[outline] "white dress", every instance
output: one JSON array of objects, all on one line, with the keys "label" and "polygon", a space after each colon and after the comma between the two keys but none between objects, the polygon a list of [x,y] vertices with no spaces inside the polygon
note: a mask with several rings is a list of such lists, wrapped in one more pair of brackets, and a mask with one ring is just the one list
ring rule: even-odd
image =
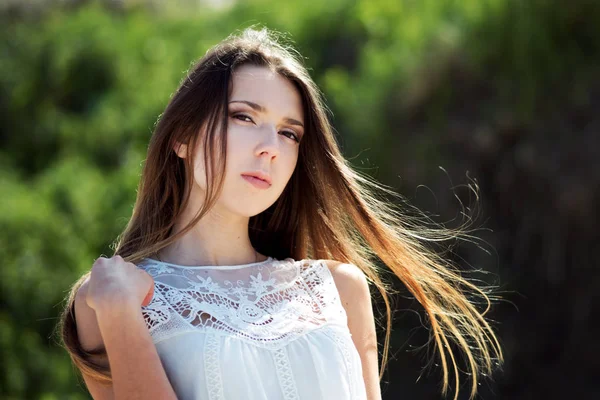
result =
[{"label": "white dress", "polygon": [[317,260],[278,260],[271,257],[262,262],[233,266],[208,266],[188,267],[166,263],[146,258],[137,266],[149,273],[155,279],[155,293],[150,305],[141,308],[164,368],[179,400],[289,400],[366,400],[366,394],[360,359],[347,325],[347,317],[331,274],[326,264]]}]

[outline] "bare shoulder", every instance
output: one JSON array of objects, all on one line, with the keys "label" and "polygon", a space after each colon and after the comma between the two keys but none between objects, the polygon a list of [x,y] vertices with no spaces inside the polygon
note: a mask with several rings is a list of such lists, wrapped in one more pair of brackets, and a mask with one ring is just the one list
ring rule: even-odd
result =
[{"label": "bare shoulder", "polygon": [[86,299],[89,281],[89,276],[83,283],[76,293],[74,306],[75,310],[75,315],[77,330],[79,341],[83,349],[87,351],[93,350],[103,346],[103,342],[94,309],[90,308],[87,303]]},{"label": "bare shoulder", "polygon": [[354,344],[360,357],[366,391],[368,399],[381,400],[381,391],[379,385],[378,358],[378,349],[376,329],[372,306],[369,284],[366,274],[356,265],[332,260],[322,260],[330,270],[339,293],[341,302],[348,317],[348,327]]},{"label": "bare shoulder", "polygon": [[349,306],[354,300],[364,300],[365,296],[370,297],[369,287],[367,278],[364,272],[356,265],[349,263],[345,263],[334,260],[321,260],[326,264],[330,271],[341,298],[343,306],[345,307]]},{"label": "bare shoulder", "polygon": [[[89,280],[89,275],[77,291],[74,302],[74,308],[78,340],[83,350],[89,351],[105,347],[101,334],[94,309],[90,308],[87,304],[86,299]],[[82,373],[82,376],[93,399],[100,400],[114,400],[114,395],[112,388],[112,384],[99,383],[87,375]],[[92,359],[96,363],[108,367],[109,363],[107,356],[96,356]]]},{"label": "bare shoulder", "polygon": [[366,274],[356,265],[335,260],[319,260],[326,264],[331,273],[335,280],[340,282],[340,284],[346,285],[359,284],[362,282],[367,283]]}]

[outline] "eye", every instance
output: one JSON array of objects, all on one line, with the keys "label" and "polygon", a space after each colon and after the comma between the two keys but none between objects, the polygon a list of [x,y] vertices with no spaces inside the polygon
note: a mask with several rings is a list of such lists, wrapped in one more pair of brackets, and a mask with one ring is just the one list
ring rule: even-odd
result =
[{"label": "eye", "polygon": [[[244,122],[247,122],[254,123],[254,122],[251,117],[245,114],[234,114],[230,117]],[[300,141],[297,134],[295,132],[285,130],[287,131],[279,131],[285,136],[299,143]]]},{"label": "eye", "polygon": [[[236,114],[231,117],[245,122],[253,122],[252,118],[247,115],[243,114]],[[247,119],[249,120],[246,120]]]},{"label": "eye", "polygon": [[291,136],[286,136],[292,139],[297,142],[299,142],[298,136],[293,132],[291,131],[281,131],[284,135],[285,136],[285,134],[289,134]]}]

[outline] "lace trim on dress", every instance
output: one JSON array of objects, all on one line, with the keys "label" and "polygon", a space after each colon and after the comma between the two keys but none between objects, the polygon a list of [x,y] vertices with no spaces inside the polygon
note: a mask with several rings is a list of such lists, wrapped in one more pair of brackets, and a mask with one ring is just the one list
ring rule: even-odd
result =
[{"label": "lace trim on dress", "polygon": [[209,396],[209,400],[224,400],[223,386],[222,381],[222,376],[220,368],[220,352],[221,346],[220,337],[210,334],[206,336],[204,344],[204,362],[207,390]]},{"label": "lace trim on dress", "polygon": [[276,371],[278,376],[278,380],[281,386],[284,400],[299,400],[299,396],[291,368],[289,359],[286,348],[282,348],[274,350],[273,355],[276,367]]},{"label": "lace trim on dress", "polygon": [[236,337],[262,347],[274,349],[281,348],[291,341],[312,330],[330,324],[338,325],[347,329],[347,319],[331,274],[326,264],[322,261],[285,259],[251,264],[237,268],[178,268],[168,264],[149,260],[139,265],[155,279],[155,295],[150,304],[142,309],[145,320],[155,343],[185,332],[200,331]]}]

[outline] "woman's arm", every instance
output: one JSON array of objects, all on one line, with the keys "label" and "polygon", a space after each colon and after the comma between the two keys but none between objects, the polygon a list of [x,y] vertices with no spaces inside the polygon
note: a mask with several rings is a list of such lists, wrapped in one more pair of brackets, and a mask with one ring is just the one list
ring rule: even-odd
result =
[{"label": "woman's arm", "polygon": [[332,260],[326,260],[339,293],[341,302],[346,312],[348,319],[348,326],[355,346],[360,356],[363,375],[368,400],[381,400],[381,394],[379,377],[378,356],[376,329],[369,287],[365,274],[355,265],[342,263]]},{"label": "woman's arm", "polygon": [[176,395],[165,372],[150,334],[145,323],[140,306],[127,301],[115,302],[100,307],[95,310],[89,307],[85,302],[88,280],[78,291],[75,302],[75,309],[79,339],[84,349],[91,349],[103,346],[106,350],[111,371],[112,379],[112,386],[103,385],[84,375],[84,379],[93,398],[97,400],[122,399],[177,399]]}]

